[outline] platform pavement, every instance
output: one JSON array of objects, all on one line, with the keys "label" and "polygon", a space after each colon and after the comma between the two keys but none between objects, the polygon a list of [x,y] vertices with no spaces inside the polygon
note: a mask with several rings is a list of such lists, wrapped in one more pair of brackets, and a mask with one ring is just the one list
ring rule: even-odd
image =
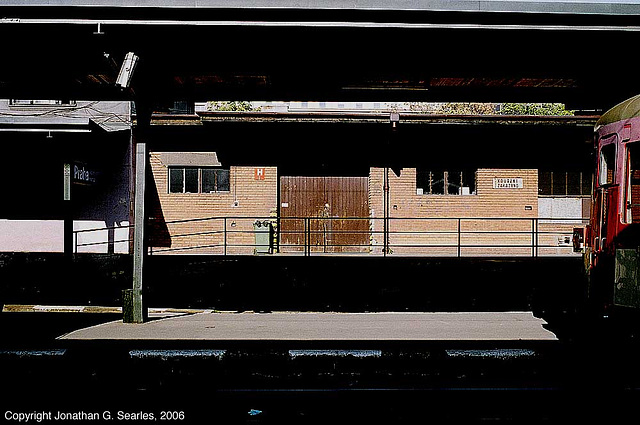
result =
[{"label": "platform pavement", "polygon": [[114,321],[70,332],[57,338],[66,341],[121,341],[125,340],[168,341],[385,341],[540,341],[558,340],[553,333],[544,328],[545,321],[536,317],[530,312],[457,312],[447,313],[417,312],[341,313],[297,312],[245,313],[205,311],[200,313],[179,315],[149,321],[142,324],[127,324],[120,321]]}]

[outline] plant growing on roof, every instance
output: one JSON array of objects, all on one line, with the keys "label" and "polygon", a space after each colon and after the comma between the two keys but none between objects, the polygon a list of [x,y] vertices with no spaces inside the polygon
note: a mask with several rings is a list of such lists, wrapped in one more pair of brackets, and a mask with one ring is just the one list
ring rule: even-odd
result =
[{"label": "plant growing on roof", "polygon": [[236,111],[240,112],[253,111],[259,111],[262,109],[259,107],[254,107],[251,102],[245,101],[208,101],[206,107],[207,111]]},{"label": "plant growing on roof", "polygon": [[501,106],[501,115],[525,115],[548,116],[561,116],[574,115],[574,110],[567,110],[565,105],[561,103],[503,103]]}]

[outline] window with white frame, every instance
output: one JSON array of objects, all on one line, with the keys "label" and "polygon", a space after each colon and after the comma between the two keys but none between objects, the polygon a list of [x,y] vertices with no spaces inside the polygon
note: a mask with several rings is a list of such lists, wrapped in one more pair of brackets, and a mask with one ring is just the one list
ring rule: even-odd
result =
[{"label": "window with white frame", "polygon": [[169,168],[169,193],[205,193],[228,192],[230,189],[230,170],[226,169],[207,167],[181,167],[173,166]]}]

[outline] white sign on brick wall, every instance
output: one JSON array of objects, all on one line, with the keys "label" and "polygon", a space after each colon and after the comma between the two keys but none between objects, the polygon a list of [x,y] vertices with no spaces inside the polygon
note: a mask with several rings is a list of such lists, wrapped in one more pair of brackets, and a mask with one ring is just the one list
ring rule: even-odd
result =
[{"label": "white sign on brick wall", "polygon": [[523,178],[493,178],[493,189],[523,189]]}]

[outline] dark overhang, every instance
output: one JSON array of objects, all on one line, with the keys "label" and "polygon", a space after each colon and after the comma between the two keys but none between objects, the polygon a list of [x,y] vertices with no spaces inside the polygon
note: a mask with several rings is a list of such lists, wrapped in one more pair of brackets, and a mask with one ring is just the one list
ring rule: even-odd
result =
[{"label": "dark overhang", "polygon": [[124,2],[117,0],[6,0],[2,3],[6,6],[70,7],[114,8],[129,9],[145,6],[162,9],[204,10],[209,9],[273,9],[363,11],[377,10],[382,11],[437,11],[460,12],[479,12],[565,14],[595,14],[618,15],[637,14],[640,10],[638,2],[628,1],[605,1],[601,0],[581,1],[555,1],[521,0],[517,1],[493,0],[399,0],[395,1],[375,0],[342,1],[328,0],[177,0],[156,0],[152,2]]},{"label": "dark overhang", "polygon": [[469,1],[404,1],[390,2],[362,0],[350,2],[322,1],[238,1],[208,0],[155,1],[151,7],[106,0],[6,1],[0,8],[0,36],[5,41],[0,49],[4,64],[0,72],[0,98],[132,99],[131,93],[115,89],[114,82],[125,53],[134,52],[141,58],[132,83],[137,96],[158,103],[180,100],[362,100],[533,102],[565,102],[573,109],[605,109],[639,92],[632,67],[616,66],[627,62],[628,46],[640,43],[640,5],[621,2]]}]

